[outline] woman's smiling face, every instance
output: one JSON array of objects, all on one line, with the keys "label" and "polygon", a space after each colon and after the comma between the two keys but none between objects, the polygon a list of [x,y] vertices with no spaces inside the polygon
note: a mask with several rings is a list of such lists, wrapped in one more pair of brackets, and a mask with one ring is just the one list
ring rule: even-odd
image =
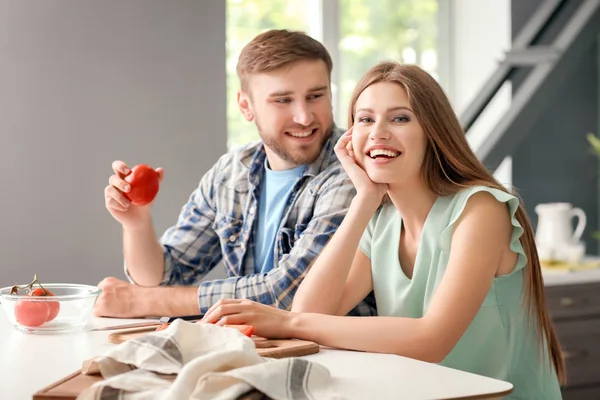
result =
[{"label": "woman's smiling face", "polygon": [[410,102],[406,92],[400,84],[385,82],[378,82],[367,87],[359,96],[354,106],[354,121],[352,137],[352,145],[355,159],[365,170],[371,180],[377,183],[384,183],[403,186],[415,182],[421,178],[421,169],[427,147],[427,137],[412,110]]}]

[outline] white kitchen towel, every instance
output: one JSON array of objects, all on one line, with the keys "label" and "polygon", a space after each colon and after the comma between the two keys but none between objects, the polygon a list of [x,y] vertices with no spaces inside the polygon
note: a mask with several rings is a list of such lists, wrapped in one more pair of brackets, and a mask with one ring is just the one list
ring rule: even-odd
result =
[{"label": "white kitchen towel", "polygon": [[[254,388],[275,400],[325,399],[342,399],[330,390],[330,372],[322,365],[300,358],[287,358],[275,360],[262,358],[256,353],[254,342],[236,329],[207,324],[176,320],[166,329],[125,341],[109,351],[99,359],[99,367],[104,380],[97,382],[79,395],[77,400],[106,400],[110,399],[131,400],[145,399],[154,400],[172,399],[215,400],[235,399]],[[161,378],[156,374],[173,374],[174,381]]]}]

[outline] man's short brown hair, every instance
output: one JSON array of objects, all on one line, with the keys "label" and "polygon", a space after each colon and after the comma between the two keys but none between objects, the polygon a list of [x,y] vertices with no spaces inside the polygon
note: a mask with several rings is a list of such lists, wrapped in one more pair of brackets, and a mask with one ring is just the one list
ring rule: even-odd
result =
[{"label": "man's short brown hair", "polygon": [[247,78],[249,74],[268,72],[298,61],[307,60],[322,60],[325,62],[330,78],[333,65],[330,55],[324,45],[303,32],[281,29],[283,30],[270,30],[258,35],[241,50],[237,65],[237,73],[241,83],[242,90],[246,90]]}]

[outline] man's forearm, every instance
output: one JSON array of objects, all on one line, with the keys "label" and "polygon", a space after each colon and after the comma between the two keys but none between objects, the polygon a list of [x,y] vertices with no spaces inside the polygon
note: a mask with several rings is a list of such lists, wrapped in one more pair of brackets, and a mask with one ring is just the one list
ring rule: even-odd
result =
[{"label": "man's forearm", "polygon": [[141,228],[134,230],[123,230],[124,251],[124,255],[128,273],[137,285],[144,286],[156,286],[161,282],[164,272],[164,257],[163,248],[159,243],[153,228],[151,221],[148,224]]},{"label": "man's forearm", "polygon": [[175,316],[192,315],[199,314],[198,297],[198,287],[172,286],[174,287],[166,287],[144,288],[143,298],[139,300],[145,302],[144,311],[144,316],[167,316],[171,317]]}]

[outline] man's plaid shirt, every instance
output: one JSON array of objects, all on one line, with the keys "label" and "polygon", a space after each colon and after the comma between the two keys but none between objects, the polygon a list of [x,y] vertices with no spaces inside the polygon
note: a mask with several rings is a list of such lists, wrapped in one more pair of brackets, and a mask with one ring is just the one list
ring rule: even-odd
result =
[{"label": "man's plaid shirt", "polygon": [[[308,167],[302,176],[296,181],[286,207],[276,236],[274,268],[266,274],[254,274],[254,253],[257,211],[261,180],[264,176],[265,152],[261,141],[223,155],[201,180],[199,186],[191,195],[182,210],[176,225],[168,229],[160,239],[164,249],[165,270],[162,285],[199,285],[198,293],[200,312],[204,313],[221,298],[245,298],[284,309],[290,309],[293,297],[310,264],[321,251],[340,225],[356,192],[354,187],[334,153],[334,147],[342,132],[334,128],[334,133],[325,144],[318,159]],[[372,293],[349,314],[370,316],[376,314],[374,297]],[[200,282],[211,269],[223,264],[228,277],[224,279]]]}]

